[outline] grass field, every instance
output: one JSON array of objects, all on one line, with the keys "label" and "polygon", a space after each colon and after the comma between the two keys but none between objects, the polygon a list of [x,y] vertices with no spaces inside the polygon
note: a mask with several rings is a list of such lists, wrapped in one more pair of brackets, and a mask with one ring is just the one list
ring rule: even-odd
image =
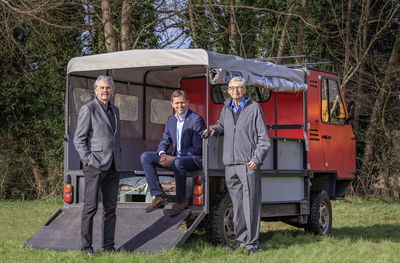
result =
[{"label": "grass field", "polygon": [[321,237],[305,234],[302,230],[280,223],[262,223],[261,244],[262,252],[250,256],[243,250],[238,250],[234,252],[226,252],[223,246],[215,246],[209,243],[204,233],[196,232],[182,248],[169,250],[165,252],[152,254],[132,253],[100,253],[90,257],[77,251],[61,252],[46,250],[20,249],[24,242],[39,229],[52,213],[62,205],[60,201],[54,199],[46,201],[0,201],[0,262],[127,262],[230,262],[359,262],[400,262],[400,201],[391,201],[376,199],[370,200],[358,199],[333,202],[333,234],[329,237]]}]

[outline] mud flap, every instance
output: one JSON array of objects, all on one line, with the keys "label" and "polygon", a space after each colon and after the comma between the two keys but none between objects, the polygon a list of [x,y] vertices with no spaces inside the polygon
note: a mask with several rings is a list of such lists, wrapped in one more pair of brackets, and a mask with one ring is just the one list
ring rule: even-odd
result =
[{"label": "mud flap", "polygon": [[[190,213],[190,209],[186,209],[180,214],[173,217],[169,216],[167,209],[158,209],[150,213],[144,211],[144,205],[139,204],[133,207],[118,207],[116,212],[117,216],[117,221],[115,235],[115,248],[130,252],[158,252],[166,249],[178,247],[187,239],[190,234],[187,230],[178,228]],[[80,228],[82,207],[72,207],[58,210],[42,228],[23,245],[24,248],[49,249],[60,251],[71,250],[79,250],[81,247],[81,239]],[[93,246],[95,250],[101,250],[101,219],[103,212],[100,204],[99,209],[94,219],[93,236]]]}]

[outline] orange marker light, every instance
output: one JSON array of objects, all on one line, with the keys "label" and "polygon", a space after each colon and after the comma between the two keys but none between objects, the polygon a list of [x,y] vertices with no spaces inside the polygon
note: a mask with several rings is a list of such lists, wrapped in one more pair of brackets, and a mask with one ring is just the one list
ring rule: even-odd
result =
[{"label": "orange marker light", "polygon": [[196,195],[202,195],[203,193],[203,187],[199,185],[195,185],[197,186],[194,186],[193,193]]},{"label": "orange marker light", "polygon": [[65,184],[64,187],[64,193],[72,193],[72,185],[70,184]]}]

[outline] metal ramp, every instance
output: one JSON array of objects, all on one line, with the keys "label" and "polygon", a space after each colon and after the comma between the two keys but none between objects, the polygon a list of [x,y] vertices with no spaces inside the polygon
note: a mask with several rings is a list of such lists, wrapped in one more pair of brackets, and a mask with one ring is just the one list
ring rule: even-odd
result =
[{"label": "metal ramp", "polygon": [[[148,214],[144,210],[145,205],[138,204],[133,206],[117,206],[117,220],[115,236],[115,245],[116,249],[124,250],[130,252],[158,252],[166,249],[178,247],[184,243],[191,233],[187,230],[178,228],[183,221],[190,213],[190,209],[187,209],[180,214],[173,217],[169,216],[168,211],[169,206],[164,209],[158,209]],[[82,207],[72,207],[70,208],[63,208],[57,211],[42,228],[23,245],[24,248],[49,249],[60,251],[71,250],[79,250],[81,247],[80,227]],[[103,211],[101,203],[94,219],[93,236],[93,246],[94,250],[101,250],[101,219]]]}]

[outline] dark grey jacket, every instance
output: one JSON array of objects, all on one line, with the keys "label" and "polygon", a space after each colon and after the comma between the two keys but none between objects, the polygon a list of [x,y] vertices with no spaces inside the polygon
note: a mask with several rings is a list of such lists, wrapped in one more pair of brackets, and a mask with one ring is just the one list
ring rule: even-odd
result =
[{"label": "dark grey jacket", "polygon": [[262,163],[267,153],[270,146],[270,140],[268,136],[263,113],[258,103],[251,100],[252,99],[247,99],[241,111],[235,126],[231,107],[230,107],[232,99],[228,99],[221,111],[220,118],[215,125],[209,127],[215,129],[217,134],[224,133],[223,156],[223,161],[225,165],[242,164],[247,164],[250,160],[260,166]]},{"label": "dark grey jacket", "polygon": [[81,160],[84,165],[90,164],[95,167],[103,171],[109,170],[113,159],[117,171],[121,171],[121,159],[120,136],[120,132],[121,128],[118,108],[111,104],[112,110],[114,114],[116,126],[115,132],[112,130],[110,122],[103,108],[98,100],[94,99],[82,107],[79,113],[77,127],[74,138],[74,145],[79,154]]}]

